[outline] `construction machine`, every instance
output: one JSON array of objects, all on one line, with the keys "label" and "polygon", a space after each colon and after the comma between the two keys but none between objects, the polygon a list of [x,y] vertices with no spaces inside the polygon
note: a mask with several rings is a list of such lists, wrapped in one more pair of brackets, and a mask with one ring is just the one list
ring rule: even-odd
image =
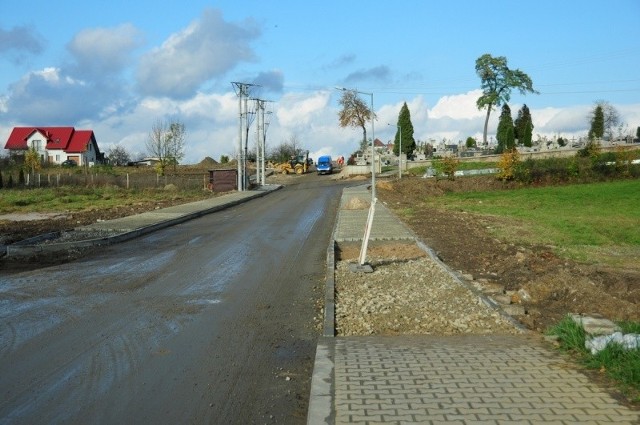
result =
[{"label": "construction machine", "polygon": [[307,151],[303,153],[296,155],[292,155],[289,161],[277,165],[276,170],[283,174],[295,173],[296,174],[303,174],[308,172],[310,167],[310,161],[308,157],[309,152]]}]

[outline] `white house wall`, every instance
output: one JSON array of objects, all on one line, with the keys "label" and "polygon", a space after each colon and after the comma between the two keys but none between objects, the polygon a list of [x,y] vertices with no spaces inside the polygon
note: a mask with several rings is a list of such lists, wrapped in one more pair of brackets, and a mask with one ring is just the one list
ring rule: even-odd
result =
[{"label": "white house wall", "polygon": [[28,148],[35,148],[38,153],[40,157],[44,162],[48,158],[46,147],[46,138],[39,132],[34,132],[27,140],[27,144]]}]

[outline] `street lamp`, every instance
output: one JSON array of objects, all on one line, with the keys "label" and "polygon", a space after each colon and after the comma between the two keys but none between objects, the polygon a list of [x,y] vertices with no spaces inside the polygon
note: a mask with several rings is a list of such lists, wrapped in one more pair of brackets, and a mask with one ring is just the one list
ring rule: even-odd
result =
[{"label": "street lamp", "polygon": [[340,87],[334,87],[338,90],[351,92],[370,96],[371,140],[371,195],[372,193],[371,204],[365,229],[365,233],[361,249],[357,271],[362,271],[369,272],[373,271],[370,266],[366,267],[364,265],[368,243],[375,211],[376,196],[375,175],[375,153],[374,116],[373,93],[363,92],[357,90]]},{"label": "street lamp", "polygon": [[399,173],[399,179],[401,179],[402,173],[402,133],[401,126],[399,125],[388,124],[389,126],[393,126],[398,128],[399,130]]}]

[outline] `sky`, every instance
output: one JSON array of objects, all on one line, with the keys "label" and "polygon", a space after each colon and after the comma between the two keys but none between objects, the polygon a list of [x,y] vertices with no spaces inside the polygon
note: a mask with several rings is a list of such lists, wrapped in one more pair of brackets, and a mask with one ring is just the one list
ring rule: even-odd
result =
[{"label": "sky", "polygon": [[[408,104],[416,140],[457,143],[471,136],[481,141],[486,111],[477,109],[476,102],[481,93],[474,61],[485,53],[506,58],[510,68],[527,72],[539,94],[512,94],[509,104],[514,119],[524,103],[531,109],[535,137],[585,137],[589,127],[588,117],[596,101],[604,100],[616,108],[625,124],[622,131],[634,134],[640,123],[640,0],[580,1],[539,0],[534,2],[456,0],[342,1],[333,0],[229,1],[176,0],[150,1],[94,0],[0,1],[0,141],[5,142],[14,126],[67,126],[93,130],[102,152],[121,145],[134,157],[145,156],[150,131],[156,122],[180,120],[187,129],[185,163],[196,163],[205,158],[235,157],[238,143],[238,100],[232,81],[253,84],[249,97],[267,100],[267,149],[292,141],[309,150],[312,159],[325,154],[346,157],[357,149],[363,133],[357,128],[341,128],[338,123],[340,87],[363,92],[362,99],[369,104],[373,96],[375,137],[385,142],[393,140],[402,103]],[[488,136],[494,135],[500,111],[492,111]],[[255,146],[255,122],[250,131],[249,148]]]}]

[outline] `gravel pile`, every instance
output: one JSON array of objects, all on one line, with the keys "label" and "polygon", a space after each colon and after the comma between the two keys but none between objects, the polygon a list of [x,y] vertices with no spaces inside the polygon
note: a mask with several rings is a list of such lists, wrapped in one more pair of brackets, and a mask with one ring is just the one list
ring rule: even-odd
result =
[{"label": "gravel pile", "polygon": [[374,273],[355,273],[349,270],[349,261],[338,261],[336,265],[335,280],[336,296],[336,331],[339,336],[366,335],[431,334],[436,335],[511,333],[520,333],[515,327],[497,311],[486,306],[480,298],[454,278],[431,258],[424,257],[419,259],[407,260],[374,259],[371,263],[374,269]]}]

